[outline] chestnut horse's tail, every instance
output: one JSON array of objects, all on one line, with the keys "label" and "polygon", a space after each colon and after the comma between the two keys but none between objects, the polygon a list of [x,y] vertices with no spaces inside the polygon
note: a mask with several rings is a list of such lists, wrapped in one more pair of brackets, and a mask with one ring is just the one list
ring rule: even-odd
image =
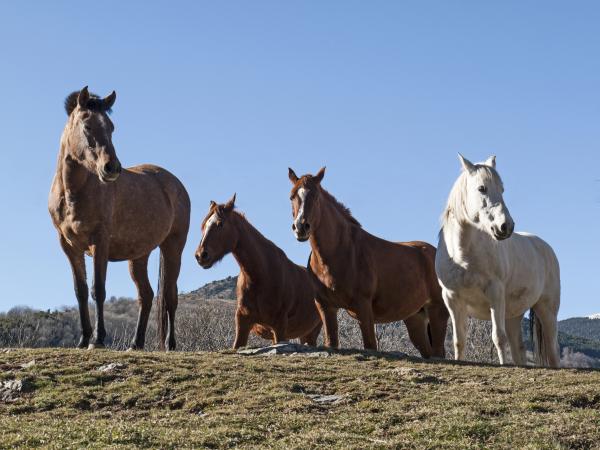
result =
[{"label": "chestnut horse's tail", "polygon": [[158,341],[160,351],[165,351],[168,315],[167,312],[167,307],[165,299],[164,285],[165,285],[164,279],[165,275],[164,268],[164,255],[161,249],[160,255],[159,266],[158,298],[158,310],[157,319]]}]

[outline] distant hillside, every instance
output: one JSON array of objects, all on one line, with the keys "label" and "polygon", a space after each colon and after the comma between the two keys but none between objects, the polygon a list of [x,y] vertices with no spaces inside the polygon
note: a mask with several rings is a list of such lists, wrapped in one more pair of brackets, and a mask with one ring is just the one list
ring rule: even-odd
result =
[{"label": "distant hillside", "polygon": [[560,321],[559,326],[560,331],[571,335],[593,340],[600,341],[600,319],[593,319],[585,317],[576,317]]},{"label": "distant hillside", "polygon": [[179,295],[183,299],[199,299],[203,300],[207,299],[236,300],[236,292],[237,276],[234,277],[230,276],[221,280],[217,280],[206,284],[198,289]]}]

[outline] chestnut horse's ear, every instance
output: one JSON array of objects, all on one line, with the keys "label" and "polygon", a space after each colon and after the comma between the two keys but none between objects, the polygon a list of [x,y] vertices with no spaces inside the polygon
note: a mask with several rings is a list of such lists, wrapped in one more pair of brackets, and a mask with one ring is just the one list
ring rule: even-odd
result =
[{"label": "chestnut horse's ear", "polygon": [[225,204],[224,209],[225,212],[229,212],[233,210],[235,206],[236,194],[237,193],[234,193],[231,199]]},{"label": "chestnut horse's ear", "polygon": [[102,103],[104,110],[108,111],[111,109],[115,102],[116,98],[116,92],[113,90],[111,94],[110,94],[104,98],[103,97]]},{"label": "chestnut horse's ear", "polygon": [[78,98],[78,104],[80,108],[84,108],[86,107],[90,97],[89,95],[88,88],[86,85],[79,93]]},{"label": "chestnut horse's ear", "polygon": [[210,209],[212,209],[216,207],[217,205],[217,203],[215,201],[211,200],[209,206]]},{"label": "chestnut horse's ear", "polygon": [[468,171],[469,172],[473,172],[475,169],[475,165],[465,158],[459,153],[458,152],[459,159],[464,170]]},{"label": "chestnut horse's ear", "polygon": [[293,170],[294,169],[288,168],[288,176],[292,184],[296,184],[299,179]]},{"label": "chestnut horse's ear", "polygon": [[319,183],[321,182],[324,177],[325,173],[326,167],[322,167],[319,171],[315,176],[314,179]]}]

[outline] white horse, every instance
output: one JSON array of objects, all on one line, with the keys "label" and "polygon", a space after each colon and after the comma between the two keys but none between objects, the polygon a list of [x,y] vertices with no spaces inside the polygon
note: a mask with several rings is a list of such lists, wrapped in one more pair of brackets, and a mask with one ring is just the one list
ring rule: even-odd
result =
[{"label": "white horse", "polygon": [[536,352],[536,364],[558,368],[560,362],[557,335],[557,317],[560,301],[560,278],[558,261],[552,248],[539,237],[526,233],[513,233],[514,223],[503,200],[503,184],[496,168],[494,155],[482,163],[474,164],[459,155],[463,170],[452,188],[443,217],[436,259],[436,269],[444,300],[452,318],[455,359],[464,359],[468,317],[492,321],[492,336],[501,364],[526,365],[525,349],[522,334],[522,320],[526,311],[531,308],[534,331],[533,335]]}]

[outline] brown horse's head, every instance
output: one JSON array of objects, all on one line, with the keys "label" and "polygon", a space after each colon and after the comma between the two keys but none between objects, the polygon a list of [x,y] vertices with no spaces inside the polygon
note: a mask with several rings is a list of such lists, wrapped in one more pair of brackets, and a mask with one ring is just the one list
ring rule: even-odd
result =
[{"label": "brown horse's head", "polygon": [[298,177],[290,167],[288,175],[293,185],[290,197],[292,204],[293,220],[292,229],[298,241],[302,242],[308,240],[310,236],[311,231],[317,228],[320,216],[321,182],[325,174],[325,167],[322,167],[316,175],[305,175]]},{"label": "brown horse's head", "polygon": [[85,167],[90,171],[96,174],[102,182],[111,182],[117,179],[121,171],[121,165],[116,155],[112,140],[112,134],[114,130],[114,126],[108,115],[116,99],[116,95],[114,91],[106,97],[102,98],[88,92],[87,86],[80,91],[71,93],[65,101],[65,108],[69,117],[63,136],[63,143],[66,150],[66,158]]},{"label": "brown horse's head", "polygon": [[202,223],[202,230],[203,236],[195,255],[198,262],[204,269],[208,269],[234,249],[237,241],[237,231],[231,222],[230,218],[235,207],[236,194],[225,204],[218,204],[212,200],[210,203],[209,211]]}]

